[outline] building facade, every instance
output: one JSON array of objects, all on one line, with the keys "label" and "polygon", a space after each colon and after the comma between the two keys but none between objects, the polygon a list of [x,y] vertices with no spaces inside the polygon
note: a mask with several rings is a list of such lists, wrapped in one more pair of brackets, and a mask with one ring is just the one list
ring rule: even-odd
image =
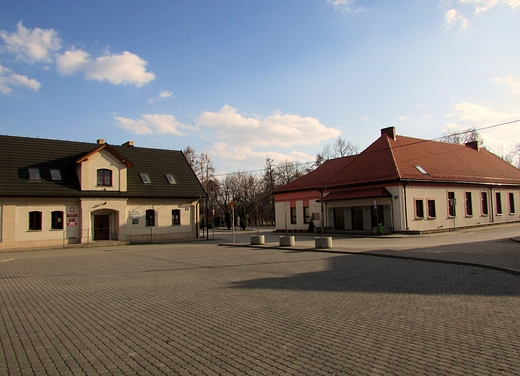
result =
[{"label": "building facade", "polygon": [[381,130],[381,136],[365,150],[357,155],[327,161],[311,173],[275,191],[276,226],[278,230],[305,231],[312,218],[314,226],[333,230],[370,233],[381,231],[420,233],[500,223],[520,221],[520,170],[502,160],[479,146],[477,142],[460,145],[424,140],[396,135],[394,126]]},{"label": "building facade", "polygon": [[85,143],[5,136],[0,136],[0,171],[3,180],[0,184],[0,250],[22,249],[33,247],[59,246],[108,240],[117,240],[129,242],[157,242],[196,238],[198,234],[198,208],[200,200],[205,197],[205,192],[181,151],[133,147],[133,141],[120,146],[109,145],[102,140],[95,143]]}]

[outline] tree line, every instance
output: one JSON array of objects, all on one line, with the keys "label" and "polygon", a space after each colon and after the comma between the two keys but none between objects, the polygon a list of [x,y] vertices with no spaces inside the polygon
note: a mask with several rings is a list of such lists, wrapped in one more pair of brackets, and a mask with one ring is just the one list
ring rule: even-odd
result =
[{"label": "tree line", "polygon": [[274,197],[273,192],[277,189],[308,173],[320,165],[326,160],[358,153],[359,148],[357,145],[338,137],[334,143],[326,145],[322,151],[316,155],[315,161],[307,163],[302,163],[286,160],[277,164],[271,157],[266,157],[263,170],[257,173],[245,171],[216,176],[214,167],[208,154],[203,152],[199,153],[189,146],[182,150],[188,162],[197,176],[208,196],[206,201],[201,208],[201,216],[203,224],[209,223],[210,225],[230,227],[232,221],[230,203],[234,203],[235,221],[235,225],[242,227],[274,226],[275,222]]},{"label": "tree line", "polygon": [[[277,189],[310,172],[327,160],[352,155],[359,153],[359,146],[339,137],[332,144],[328,144],[316,155],[314,162],[302,163],[286,160],[277,164],[270,156],[266,157],[263,170],[256,173],[245,171],[216,176],[214,167],[208,154],[203,152],[199,153],[189,146],[183,151],[188,162],[197,176],[208,196],[206,201],[201,207],[201,223],[210,226],[224,226],[230,228],[232,221],[243,229],[247,227],[271,226],[275,224],[274,198],[273,192]],[[460,132],[445,133],[440,140],[447,143],[462,144],[473,141],[479,141],[481,147],[485,147],[482,137],[475,128],[470,128]],[[509,163],[520,168],[520,142],[504,150],[496,149],[490,151]],[[234,203],[235,220],[231,219],[230,203]]]}]

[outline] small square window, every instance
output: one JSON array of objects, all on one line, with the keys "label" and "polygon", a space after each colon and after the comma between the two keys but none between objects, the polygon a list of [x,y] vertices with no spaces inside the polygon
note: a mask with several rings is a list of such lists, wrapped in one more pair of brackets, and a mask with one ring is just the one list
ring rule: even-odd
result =
[{"label": "small square window", "polygon": [[28,168],[29,178],[29,180],[41,180],[41,177],[40,172],[38,168]]},{"label": "small square window", "polygon": [[50,169],[51,179],[54,181],[60,181],[62,180],[61,173],[59,169]]},{"label": "small square window", "polygon": [[419,165],[415,165],[416,169],[423,174],[428,175],[428,173],[424,168]]},{"label": "small square window", "polygon": [[140,176],[143,183],[146,184],[151,184],[151,181],[148,174],[146,173],[139,173]]},{"label": "small square window", "polygon": [[165,174],[166,178],[171,185],[177,184],[175,179],[173,175],[174,174]]}]

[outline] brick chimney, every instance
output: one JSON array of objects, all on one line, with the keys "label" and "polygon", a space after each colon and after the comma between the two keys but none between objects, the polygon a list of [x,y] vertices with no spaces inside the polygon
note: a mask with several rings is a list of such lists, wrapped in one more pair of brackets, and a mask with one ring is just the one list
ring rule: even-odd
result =
[{"label": "brick chimney", "polygon": [[130,140],[122,144],[122,146],[130,147],[134,147],[134,141]]},{"label": "brick chimney", "polygon": [[480,141],[477,140],[473,141],[465,143],[465,147],[466,146],[477,151],[481,150],[480,149],[479,142]]},{"label": "brick chimney", "polygon": [[389,127],[381,129],[381,136],[385,135],[394,140],[395,142],[396,138],[396,130],[395,126],[391,126],[393,127]]},{"label": "brick chimney", "polygon": [[105,140],[100,138],[100,139],[97,140],[97,144],[100,145],[101,145],[105,144]]}]

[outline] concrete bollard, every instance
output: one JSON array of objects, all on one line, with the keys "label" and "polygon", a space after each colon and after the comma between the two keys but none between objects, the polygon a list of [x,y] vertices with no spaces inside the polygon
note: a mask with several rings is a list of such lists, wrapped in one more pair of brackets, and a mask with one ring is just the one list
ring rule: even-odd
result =
[{"label": "concrete bollard", "polygon": [[265,236],[263,235],[252,235],[251,238],[251,245],[264,245],[265,243]]},{"label": "concrete bollard", "polygon": [[316,237],[315,240],[315,248],[318,249],[325,249],[332,248],[332,237]]},{"label": "concrete bollard", "polygon": [[280,236],[280,246],[283,247],[290,246],[294,246],[295,244],[295,240],[294,236]]}]

